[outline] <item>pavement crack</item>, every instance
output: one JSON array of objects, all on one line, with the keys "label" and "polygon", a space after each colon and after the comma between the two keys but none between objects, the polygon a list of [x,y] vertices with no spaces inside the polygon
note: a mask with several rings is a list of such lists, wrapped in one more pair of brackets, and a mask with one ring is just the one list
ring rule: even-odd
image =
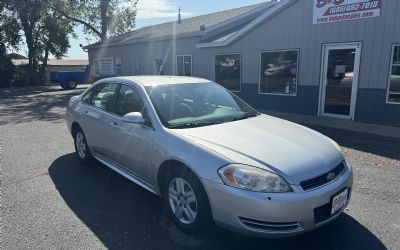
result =
[{"label": "pavement crack", "polygon": [[49,175],[48,171],[35,175],[31,176],[15,181],[14,181],[3,185],[6,186],[22,183],[42,176]]}]

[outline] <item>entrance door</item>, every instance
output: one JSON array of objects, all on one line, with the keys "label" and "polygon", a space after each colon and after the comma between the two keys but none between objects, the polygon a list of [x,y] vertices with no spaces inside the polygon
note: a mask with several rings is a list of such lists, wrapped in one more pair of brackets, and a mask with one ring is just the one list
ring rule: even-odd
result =
[{"label": "entrance door", "polygon": [[360,58],[361,48],[361,43],[351,43],[347,44],[324,45],[323,54],[323,61],[321,83],[321,95],[320,114],[326,116],[330,116],[350,119],[354,119],[354,115],[356,102]]}]

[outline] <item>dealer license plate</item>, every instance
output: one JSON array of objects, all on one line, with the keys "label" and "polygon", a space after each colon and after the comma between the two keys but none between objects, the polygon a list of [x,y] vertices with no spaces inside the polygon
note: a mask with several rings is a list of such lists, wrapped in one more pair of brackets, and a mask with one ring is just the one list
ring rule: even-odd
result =
[{"label": "dealer license plate", "polygon": [[348,198],[348,189],[345,189],[340,193],[336,195],[332,198],[332,205],[331,214],[333,214],[335,213],[345,206],[347,202]]}]

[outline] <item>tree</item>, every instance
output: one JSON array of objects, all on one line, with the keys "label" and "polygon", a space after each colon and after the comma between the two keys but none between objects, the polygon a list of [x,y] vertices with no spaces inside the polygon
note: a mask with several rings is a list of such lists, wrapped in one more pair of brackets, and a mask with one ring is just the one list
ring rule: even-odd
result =
[{"label": "tree", "polygon": [[38,84],[40,79],[39,74],[39,61],[43,62],[46,67],[47,64],[47,60],[50,53],[57,57],[60,57],[65,54],[70,46],[68,39],[68,35],[73,31],[71,21],[56,13],[51,7],[51,0],[27,0],[23,1],[15,0],[4,0],[2,2],[6,11],[6,15],[10,18],[16,19],[20,31],[21,29],[25,39],[25,43],[28,49],[28,77],[32,84]]},{"label": "tree", "polygon": [[70,44],[68,34],[75,36],[73,28],[72,22],[64,17],[58,13],[53,11],[52,13],[43,18],[42,23],[43,29],[38,40],[38,46],[41,53],[40,54],[39,59],[42,63],[41,71],[43,76],[47,67],[48,58],[50,54],[59,59],[63,57],[68,51]]},{"label": "tree", "polygon": [[54,10],[61,14],[75,23],[83,25],[84,31],[86,34],[93,35],[99,38],[102,43],[109,37],[116,36],[131,31],[135,28],[135,24],[137,0],[103,0],[95,1],[73,0],[54,0],[52,5]]},{"label": "tree", "polygon": [[6,15],[4,11],[4,3],[0,1],[0,77],[0,87],[5,87],[9,86],[13,77],[15,70],[15,68],[11,60],[7,55],[7,47],[11,46],[15,46],[19,43],[20,39],[20,35],[14,31],[18,29],[18,24],[16,20]]},{"label": "tree", "polygon": [[39,79],[38,78],[38,62],[37,47],[35,42],[40,33],[39,24],[40,19],[44,9],[43,2],[39,0],[17,1],[11,1],[5,1],[5,6],[8,10],[10,17],[15,18],[23,31],[25,38],[25,42],[28,48],[28,61],[29,77],[33,84],[37,84]]}]

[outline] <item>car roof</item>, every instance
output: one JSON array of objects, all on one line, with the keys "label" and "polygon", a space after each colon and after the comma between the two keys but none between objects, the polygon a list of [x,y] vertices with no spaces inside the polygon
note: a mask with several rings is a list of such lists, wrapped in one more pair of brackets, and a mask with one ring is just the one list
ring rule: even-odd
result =
[{"label": "car roof", "polygon": [[152,75],[146,76],[142,75],[144,76],[128,76],[120,77],[108,78],[108,80],[124,81],[128,81],[134,82],[143,86],[150,86],[165,85],[180,84],[201,83],[210,83],[211,81],[206,79],[194,77],[180,76],[156,76]]}]

